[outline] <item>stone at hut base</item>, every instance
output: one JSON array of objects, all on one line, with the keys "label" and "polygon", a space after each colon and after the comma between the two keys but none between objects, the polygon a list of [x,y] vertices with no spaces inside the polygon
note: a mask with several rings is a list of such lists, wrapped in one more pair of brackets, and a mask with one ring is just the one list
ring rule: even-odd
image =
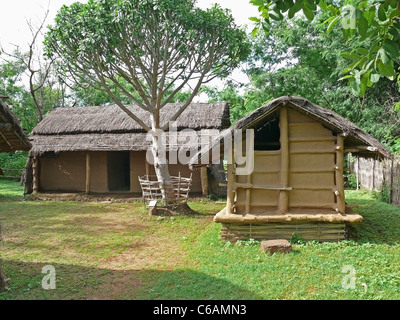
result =
[{"label": "stone at hut base", "polygon": [[292,248],[292,246],[289,241],[282,239],[278,239],[280,240],[274,240],[262,241],[261,244],[261,249],[264,253],[268,253],[272,255],[273,253],[278,252],[287,253],[291,252]]}]

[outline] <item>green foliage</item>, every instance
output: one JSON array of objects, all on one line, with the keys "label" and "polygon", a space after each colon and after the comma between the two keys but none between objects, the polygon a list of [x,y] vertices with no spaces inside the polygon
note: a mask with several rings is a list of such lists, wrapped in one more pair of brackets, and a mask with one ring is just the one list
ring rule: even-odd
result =
[{"label": "green foliage", "polygon": [[328,15],[324,23],[327,27],[326,32],[329,36],[333,29],[338,27],[338,22],[341,21],[342,27],[341,33],[348,44],[361,41],[364,45],[354,48],[350,47],[342,51],[342,55],[349,60],[348,66],[342,70],[345,75],[342,79],[346,79],[356,95],[363,97],[367,89],[385,77],[391,81],[396,80],[400,53],[400,5],[396,0],[354,1],[349,2],[343,1],[308,0],[304,1],[264,0],[254,0],[250,2],[259,8],[260,16],[259,24],[266,23],[269,27],[273,21],[282,21],[286,14],[289,19],[293,19],[296,13],[301,11],[307,19],[311,21],[319,17],[321,11]]},{"label": "green foliage", "polygon": [[357,178],[355,174],[353,173],[346,175],[346,180],[345,187],[348,189],[356,189],[357,187]]},{"label": "green foliage", "polygon": [[[223,90],[209,89],[205,90],[211,101],[220,100],[228,100],[232,105],[231,114],[234,122],[272,99],[285,95],[304,97],[317,104],[330,109],[346,118],[377,138],[394,152],[399,151],[400,132],[398,124],[400,120],[400,114],[399,109],[394,109],[393,105],[400,100],[400,96],[396,83],[384,78],[370,88],[363,98],[352,95],[352,90],[342,79],[341,71],[346,65],[346,58],[341,54],[348,46],[340,30],[333,29],[330,37],[322,32],[327,14],[317,16],[312,22],[305,19],[294,19],[290,21],[282,21],[274,22],[268,33],[260,33],[252,38],[253,51],[247,62],[250,83],[241,85],[230,83]],[[360,42],[353,42],[355,48],[360,46]]]},{"label": "green foliage", "polygon": [[28,153],[26,152],[16,152],[14,153],[0,153],[0,168],[7,169],[25,169]]},{"label": "green foliage", "polygon": [[[85,4],[78,3],[62,7],[55,20],[55,25],[50,27],[45,40],[47,56],[60,58],[64,71],[74,77],[76,83],[82,85],[87,84],[106,93],[113,102],[123,107],[127,100],[140,106],[144,109],[154,111],[162,108],[166,103],[186,97],[188,103],[195,96],[201,84],[217,76],[225,76],[249,54],[249,47],[246,41],[246,34],[234,24],[234,20],[229,12],[216,5],[206,10],[196,8],[194,0],[169,0],[165,1],[151,0],[91,0]],[[189,80],[199,81],[190,95],[184,94],[177,98],[177,94]],[[92,96],[96,102],[108,102],[103,95]],[[140,120],[131,115],[136,121],[144,126]]]},{"label": "green foliage", "polygon": [[[0,94],[8,97],[11,99],[5,101],[13,112],[21,122],[21,127],[29,134],[39,121],[39,113],[29,89],[23,84],[23,78],[26,77],[26,64],[21,60],[14,60],[10,61],[5,61],[0,64]],[[63,106],[66,96],[64,92],[60,89],[61,79],[50,79],[40,88],[40,97],[42,105],[41,113],[44,115],[58,107]],[[16,50],[13,54],[24,59],[24,54]]]}]

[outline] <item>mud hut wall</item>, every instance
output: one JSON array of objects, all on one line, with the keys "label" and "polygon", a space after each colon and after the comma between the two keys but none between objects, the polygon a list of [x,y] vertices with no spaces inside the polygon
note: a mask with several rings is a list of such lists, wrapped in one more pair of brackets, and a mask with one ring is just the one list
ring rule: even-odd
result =
[{"label": "mud hut wall", "polygon": [[[255,151],[254,156],[254,170],[251,176],[251,184],[255,186],[280,186],[280,173],[281,151]],[[252,213],[264,212],[269,212],[271,213],[276,212],[278,205],[278,201],[279,191],[275,190],[251,189],[250,206]],[[242,188],[238,188],[236,191],[236,198],[235,202],[236,208],[236,213],[241,214],[245,212],[246,202],[246,189]],[[244,175],[237,175],[236,179],[238,183],[248,183],[248,177]]]},{"label": "mud hut wall", "polygon": [[288,116],[289,128],[289,138],[290,168],[289,185],[293,188],[289,193],[289,208],[309,208],[334,209],[336,201],[334,193],[336,187],[343,193],[343,186],[335,186],[336,146],[336,138],[331,131],[325,128],[317,121],[300,113],[295,110],[289,108]]},{"label": "mud hut wall", "polygon": [[40,166],[39,191],[62,191],[81,192],[85,191],[86,171],[85,161],[86,161],[86,152],[60,152],[57,157],[40,157]]},{"label": "mud hut wall", "polygon": [[[288,107],[289,141],[289,186],[293,189],[288,191],[289,199],[289,212],[297,212],[318,210],[318,213],[325,212],[330,214],[337,206],[337,201],[334,191],[339,190],[342,194],[345,186],[336,186],[335,175],[337,137],[328,129],[324,128],[319,122]],[[273,151],[254,151],[254,171],[250,177],[237,175],[235,183],[246,184],[250,179],[253,186],[261,186],[280,187],[281,154],[282,150]],[[277,214],[279,190],[253,189],[251,191],[250,201],[251,213]],[[237,188],[235,201],[236,213],[241,214],[245,213],[246,202],[248,198],[245,188]]]},{"label": "mud hut wall", "polygon": [[90,152],[90,192],[99,193],[106,193],[109,191],[108,186],[107,162],[107,152]]}]

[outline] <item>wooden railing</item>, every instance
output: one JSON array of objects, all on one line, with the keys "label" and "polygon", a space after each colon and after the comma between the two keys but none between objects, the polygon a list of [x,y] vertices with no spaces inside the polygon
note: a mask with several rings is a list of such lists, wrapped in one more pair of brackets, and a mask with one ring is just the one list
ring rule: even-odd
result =
[{"label": "wooden railing", "polygon": [[157,177],[153,175],[146,175],[138,178],[141,186],[143,199],[144,202],[148,202],[154,200],[158,201],[163,202],[168,205],[179,203],[186,202],[189,196],[190,191],[192,183],[192,173],[189,178],[182,177],[179,173],[179,176],[171,176],[171,181],[162,184],[158,182]]},{"label": "wooden railing", "polygon": [[0,177],[11,179],[20,179],[24,176],[25,172],[25,169],[7,169],[3,168],[1,169],[0,170]]}]

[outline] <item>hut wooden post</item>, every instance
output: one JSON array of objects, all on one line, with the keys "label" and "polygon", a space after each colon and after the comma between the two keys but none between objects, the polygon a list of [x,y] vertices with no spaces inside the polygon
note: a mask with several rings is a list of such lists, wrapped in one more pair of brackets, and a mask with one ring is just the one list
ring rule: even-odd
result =
[{"label": "hut wooden post", "polygon": [[344,184],[343,172],[344,152],[344,141],[345,137],[344,134],[340,134],[337,136],[336,157],[336,169],[335,173],[336,183],[336,188],[335,193],[337,200],[337,205],[336,212],[344,214],[345,212],[345,207]]},{"label": "hut wooden post", "polygon": [[208,180],[207,167],[203,166],[201,168],[201,180],[202,196],[205,197],[207,196],[209,192],[208,185]]},{"label": "hut wooden post", "polygon": [[86,177],[85,192],[86,194],[90,194],[90,176],[91,172],[90,161],[90,152],[86,152]]},{"label": "hut wooden post", "polygon": [[234,197],[234,181],[235,177],[234,170],[234,165],[232,164],[228,164],[227,167],[227,204],[226,209],[228,214],[229,214],[233,213]]},{"label": "hut wooden post", "polygon": [[231,157],[228,161],[227,168],[227,200],[226,211],[229,215],[230,214],[234,213],[234,204],[235,192],[234,188],[235,180],[235,167],[234,162],[235,164],[235,158],[233,152],[233,144],[232,146],[232,150],[230,151]]},{"label": "hut wooden post", "polygon": [[145,157],[145,171],[147,176],[151,175],[150,174],[150,165]]},{"label": "hut wooden post", "polygon": [[[283,107],[280,112],[279,124],[280,130],[281,159],[281,163],[280,178],[281,187],[287,188],[289,183],[289,141],[288,118],[288,112],[286,107]],[[281,214],[287,213],[289,209],[289,197],[288,190],[280,190],[279,193],[278,208],[278,212]]]},{"label": "hut wooden post", "polygon": [[37,156],[34,156],[32,160],[32,168],[33,186],[33,194],[37,194],[39,190],[39,161]]}]

